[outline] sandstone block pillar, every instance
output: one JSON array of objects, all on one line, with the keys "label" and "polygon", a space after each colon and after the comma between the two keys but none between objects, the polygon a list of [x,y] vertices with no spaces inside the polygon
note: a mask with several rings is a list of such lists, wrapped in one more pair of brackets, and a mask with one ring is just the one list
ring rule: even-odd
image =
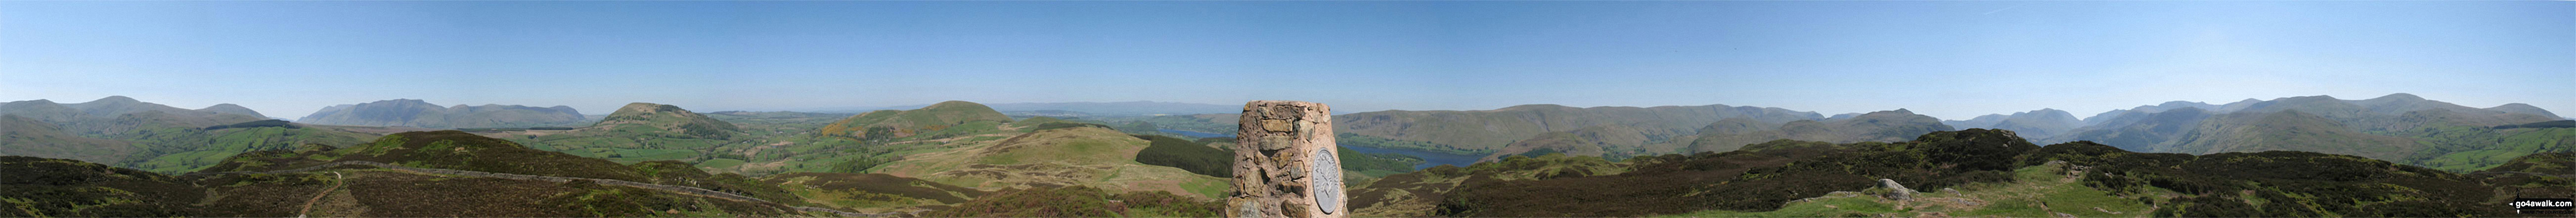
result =
[{"label": "sandstone block pillar", "polygon": [[1329,107],[1320,103],[1289,101],[1254,101],[1246,104],[1239,119],[1238,141],[1234,148],[1235,157],[1232,196],[1227,199],[1227,217],[1317,217],[1336,218],[1347,217],[1350,212],[1345,198]]}]

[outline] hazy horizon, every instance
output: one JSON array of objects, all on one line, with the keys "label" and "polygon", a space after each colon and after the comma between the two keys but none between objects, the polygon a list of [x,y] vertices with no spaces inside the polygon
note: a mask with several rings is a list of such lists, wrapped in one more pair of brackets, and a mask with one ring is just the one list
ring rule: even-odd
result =
[{"label": "hazy horizon", "polygon": [[275,117],[298,118],[327,106],[417,98],[441,105],[568,105],[588,114],[605,114],[630,101],[671,104],[697,111],[857,108],[927,104],[950,99],[989,103],[1153,101],[1232,105],[1255,99],[1326,102],[1342,112],[1390,110],[1485,110],[1525,104],[1604,106],[1726,105],[1772,107],[1832,114],[1900,109],[1951,120],[2052,108],[2081,116],[2170,101],[2225,102],[2322,95],[2355,101],[2399,92],[2476,108],[2523,102],[2564,114],[2576,104],[2576,25],[2570,2],[1680,2],[1656,1],[1584,2],[442,2],[378,1],[146,2],[0,1],[0,102],[36,99],[75,104],[114,95],[191,109],[222,103],[238,104]]}]

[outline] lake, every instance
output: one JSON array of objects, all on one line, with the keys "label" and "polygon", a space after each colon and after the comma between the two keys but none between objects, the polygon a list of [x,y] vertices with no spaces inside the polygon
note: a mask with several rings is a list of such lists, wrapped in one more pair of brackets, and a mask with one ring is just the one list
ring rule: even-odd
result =
[{"label": "lake", "polygon": [[1234,136],[1230,134],[1226,134],[1210,133],[1190,131],[1170,129],[1158,129],[1158,131],[1169,133],[1179,134],[1193,139],[1202,138],[1230,137]]},{"label": "lake", "polygon": [[1445,153],[1410,149],[1401,149],[1379,148],[1360,146],[1341,146],[1358,152],[1374,154],[1381,153],[1392,153],[1413,156],[1423,158],[1425,162],[1414,166],[1414,170],[1417,171],[1431,167],[1441,165],[1452,165],[1462,167],[1468,166],[1476,162],[1481,159],[1484,155],[1466,155]]}]

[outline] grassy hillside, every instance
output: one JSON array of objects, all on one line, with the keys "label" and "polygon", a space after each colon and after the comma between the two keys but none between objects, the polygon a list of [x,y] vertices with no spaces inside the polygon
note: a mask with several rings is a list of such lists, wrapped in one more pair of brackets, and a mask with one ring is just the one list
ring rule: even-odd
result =
[{"label": "grassy hillside", "polygon": [[2489,109],[2471,108],[2400,93],[2364,100],[2342,100],[2327,96],[2307,96],[2232,103],[2215,112],[2188,108],[2175,109],[2157,113],[2130,112],[2113,119],[2044,141],[2096,141],[2135,151],[2173,152],[2199,154],[2284,150],[2356,155],[2458,172],[2464,172],[2493,166],[2520,155],[2565,150],[2575,146],[2576,134],[2550,129],[2548,125],[2530,129],[2514,128],[2523,124],[2559,120],[2543,115],[2547,111],[2503,106]]},{"label": "grassy hillside", "polygon": [[1053,187],[1000,192],[956,206],[927,212],[920,215],[930,217],[1215,217],[1223,215],[1221,211],[1224,207],[1219,202],[1202,200],[1161,192],[1122,192],[1086,187]]},{"label": "grassy hillside", "polygon": [[787,190],[810,204],[858,213],[918,212],[946,208],[991,194],[985,191],[915,179],[882,174],[821,173],[788,173],[764,177],[761,181],[774,184]]},{"label": "grassy hillside", "polygon": [[2519,172],[2552,173],[2564,176],[2576,176],[2576,152],[2559,151],[2559,152],[2536,153],[2515,158],[2495,167],[2482,170],[2479,172]]},{"label": "grassy hillside", "polygon": [[506,140],[484,137],[460,131],[448,130],[428,132],[410,132],[388,135],[369,143],[353,145],[337,149],[324,146],[306,147],[299,150],[275,150],[249,153],[230,157],[220,164],[208,168],[201,172],[263,171],[292,169],[339,161],[371,161],[413,167],[551,176],[610,179],[644,182],[646,177],[627,166],[605,160],[581,157],[562,153],[532,149]]},{"label": "grassy hillside", "polygon": [[1228,178],[1232,176],[1233,153],[1204,145],[1190,140],[1184,139],[1160,136],[1140,136],[1139,138],[1149,140],[1149,146],[1136,154],[1134,160],[1139,163],[1151,165],[1175,167],[1198,174],[1222,178]]},{"label": "grassy hillside", "polygon": [[15,217],[165,217],[198,214],[198,209],[188,207],[206,197],[203,188],[191,186],[187,180],[166,175],[73,160],[17,156],[0,156],[0,172],[6,172],[7,176],[0,176],[0,216]]},{"label": "grassy hillside", "polygon": [[577,133],[602,132],[615,132],[629,134],[643,134],[671,138],[725,140],[739,134],[741,130],[734,124],[715,119],[674,106],[639,102],[628,104],[592,126],[573,130]]},{"label": "grassy hillside", "polygon": [[1661,143],[1651,144],[1661,146],[1649,146],[1652,139],[1636,129],[1622,126],[1593,126],[1568,131],[1544,133],[1525,140],[1518,141],[1506,146],[1494,153],[1486,156],[1480,161],[1496,161],[1503,157],[1516,155],[1529,156],[1547,153],[1563,153],[1576,156],[1588,156],[1621,158],[1635,156],[1668,153],[1674,153],[1681,148],[1671,143]]},{"label": "grassy hillside", "polygon": [[1195,173],[1179,168],[1144,164],[1137,161],[1139,153],[1151,146],[1150,142],[1112,129],[1087,126],[1073,126],[1060,128],[1032,130],[996,140],[964,140],[952,139],[940,146],[949,149],[924,149],[872,168],[867,172],[917,178],[942,183],[985,190],[1018,189],[1064,186],[1085,186],[1118,191],[1160,191],[1187,196],[1199,196],[1214,200],[1228,183],[1220,178]]},{"label": "grassy hillside", "polygon": [[947,101],[912,110],[885,110],[862,113],[823,127],[817,130],[822,135],[848,137],[858,139],[875,139],[905,137],[938,131],[947,128],[979,121],[986,121],[999,123],[1012,121],[1009,117],[981,104],[962,101]]},{"label": "grassy hillside", "polygon": [[568,106],[538,107],[487,104],[480,106],[457,105],[445,107],[415,99],[394,99],[347,105],[331,106],[298,119],[297,122],[332,125],[373,126],[396,126],[444,129],[453,128],[509,128],[575,126],[582,124],[586,117]]},{"label": "grassy hillside", "polygon": [[45,100],[16,101],[0,104],[0,114],[15,115],[56,125],[64,132],[88,137],[109,138],[135,130],[161,127],[192,128],[264,120],[269,118],[248,115],[224,113],[202,110],[193,110],[146,102],[121,96],[111,96],[89,102],[68,104],[60,104]]},{"label": "grassy hillside", "polygon": [[[492,217],[645,216],[767,216],[814,215],[797,211],[785,205],[719,199],[665,191],[596,184],[588,181],[560,182],[414,173],[364,167],[348,167],[291,173],[215,174],[171,176],[70,160],[11,156],[0,157],[0,172],[11,172],[11,177],[0,177],[0,217],[282,217],[305,216],[361,217],[484,216]],[[306,153],[328,152],[328,146],[315,146]],[[264,151],[268,154],[289,153],[284,151]],[[716,178],[709,183],[729,183]]]},{"label": "grassy hillside", "polygon": [[2511,113],[2515,113],[2537,115],[2544,117],[2561,117],[2546,110],[2531,105],[2520,103],[2509,103],[2494,107],[2484,108],[2487,110]]},{"label": "grassy hillside", "polygon": [[1955,130],[1935,118],[1914,114],[1907,110],[1900,110],[1871,112],[1849,118],[1823,121],[1792,121],[1770,128],[1747,128],[1757,124],[1740,121],[1715,123],[1703,129],[1701,133],[1693,137],[1688,151],[1699,152],[1720,152],[1733,150],[1745,145],[1781,139],[1843,143],[1870,141],[1888,142],[1905,140],[1924,133]]},{"label": "grassy hillside", "polygon": [[2494,167],[2527,155],[2544,153],[2576,151],[2576,126],[2547,126],[2532,128],[2518,128],[2523,125],[2515,125],[2511,128],[2497,127],[2475,127],[2453,126],[2438,128],[2428,128],[2413,132],[2413,138],[2427,148],[2403,159],[2405,163],[2456,172],[2464,172]]},{"label": "grassy hillside", "polygon": [[162,128],[139,130],[121,138],[127,141],[149,146],[153,155],[136,157],[128,166],[155,172],[168,173],[191,172],[220,163],[225,158],[238,154],[257,151],[293,149],[300,146],[319,145],[351,145],[365,143],[368,139],[378,137],[374,134],[361,133],[332,128],[309,128],[296,124],[273,125],[265,120],[234,124],[220,125],[227,128]]},{"label": "grassy hillside", "polygon": [[2419,150],[2421,146],[2412,140],[2399,137],[2367,134],[2351,130],[2338,121],[2294,110],[2263,113],[2248,112],[2232,113],[2211,117],[2192,132],[2196,137],[2172,146],[2156,148],[2148,151],[2196,154],[2206,154],[2226,152],[2301,151],[2362,156],[2383,160],[2398,160]]},{"label": "grassy hillside", "polygon": [[[307,146],[293,150],[273,150],[248,153],[228,158],[225,162],[202,172],[256,172],[304,168],[343,161],[363,161],[385,163],[408,167],[543,176],[607,179],[653,184],[691,187],[792,204],[783,205],[715,199],[673,198],[674,193],[635,189],[631,187],[590,185],[585,182],[560,183],[538,182],[546,187],[561,186],[588,190],[586,195],[597,196],[575,198],[566,203],[586,209],[618,209],[640,205],[596,205],[604,203],[623,204],[635,202],[602,201],[591,197],[624,197],[650,201],[718,201],[722,204],[744,204],[762,212],[742,215],[779,214],[783,206],[804,205],[801,197],[774,183],[732,173],[707,173],[689,163],[672,161],[651,161],[625,165],[606,160],[532,149],[504,140],[484,137],[460,131],[410,132],[388,135],[374,142],[339,148],[317,145]],[[386,178],[401,181],[420,179],[446,181],[447,174],[428,177],[399,176]],[[479,183],[522,184],[520,180],[480,179]],[[683,205],[641,205],[666,208],[628,214],[641,215],[667,210],[672,206],[695,207]],[[517,193],[531,187],[499,187],[506,193]],[[387,184],[383,188],[414,189],[398,184]],[[248,174],[253,180],[264,174]]]},{"label": "grassy hillside", "polygon": [[34,156],[73,159],[92,162],[117,163],[122,162],[141,149],[123,141],[80,137],[66,133],[53,124],[11,114],[13,115],[0,115],[0,146],[0,155]]},{"label": "grassy hillside", "polygon": [[243,115],[255,117],[268,117],[254,110],[238,105],[226,103],[222,104],[218,104],[196,110],[216,113],[221,114],[230,114]]},{"label": "grassy hillside", "polygon": [[717,154],[723,147],[748,143],[747,134],[736,124],[686,110],[677,106],[645,103],[631,103],[591,126],[568,130],[533,130],[501,131],[484,133],[492,137],[506,138],[523,143],[540,150],[559,151],[585,157],[605,158],[626,162],[666,160],[684,160],[690,162],[703,162],[718,158]]},{"label": "grassy hillside", "polygon": [[[2512,211],[2495,208],[2504,193],[2563,195],[2576,189],[2565,177],[2514,173],[2460,174],[2346,155],[2283,151],[2198,155],[2130,152],[2088,141],[2036,147],[2006,131],[1973,129],[1930,133],[1910,141],[1891,143],[1869,142],[1839,144],[1782,140],[1751,145],[1739,151],[1641,157],[1619,162],[1557,155],[1513,158],[1461,168],[1446,167],[1391,176],[1353,190],[1352,200],[1358,216],[1533,216],[1558,217],[1641,216],[1755,217],[1932,216],[2078,217],[2101,216],[2219,216],[2242,217],[2307,216],[2447,217],[2456,216],[2513,216]],[[2554,156],[2536,156],[2497,170],[2549,170]],[[1913,191],[1902,198],[1879,180],[1896,181]]]},{"label": "grassy hillside", "polygon": [[95,101],[73,104],[59,104],[43,100],[10,102],[0,105],[0,116],[17,118],[0,118],[0,133],[9,137],[0,138],[0,154],[79,159],[115,166],[137,168],[152,172],[173,173],[192,171],[211,165],[231,155],[250,151],[284,149],[306,144],[346,145],[359,143],[378,135],[335,128],[309,128],[303,125],[278,122],[255,116],[256,112],[227,104],[192,110],[145,102],[119,96],[112,96]]}]

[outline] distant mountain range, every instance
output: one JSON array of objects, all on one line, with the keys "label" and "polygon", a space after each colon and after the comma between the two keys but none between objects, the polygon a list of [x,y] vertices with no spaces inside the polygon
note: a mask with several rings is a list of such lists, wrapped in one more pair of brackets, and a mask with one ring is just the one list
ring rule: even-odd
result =
[{"label": "distant mountain range", "polygon": [[[2093,141],[2133,151],[2199,154],[2285,150],[2344,154],[2458,170],[2476,169],[2494,166],[2513,156],[2529,153],[2576,150],[2576,131],[2558,137],[2561,128],[2499,129],[2487,127],[2562,120],[2550,112],[2522,104],[2510,104],[2487,108],[2477,108],[2424,99],[2410,94],[2398,93],[2364,100],[2342,100],[2327,96],[2310,96],[2241,101],[2222,105],[2213,105],[2190,102],[2172,102],[2100,115],[2085,121],[2095,123],[2038,142]],[[2532,139],[2511,140],[2516,137]]]},{"label": "distant mountain range", "polygon": [[308,143],[345,144],[372,138],[377,134],[348,131],[332,127],[321,127],[291,124],[280,122],[258,123],[268,118],[255,111],[234,104],[219,104],[202,109],[185,109],[141,101],[123,96],[112,96],[84,103],[62,104],[46,100],[34,100],[0,103],[0,155],[19,155],[74,159],[159,172],[184,172],[211,165],[225,157],[242,152],[281,149]]},{"label": "distant mountain range", "polygon": [[[1662,139],[1696,134],[1698,129],[1723,119],[1742,118],[1765,123],[1786,123],[1792,121],[1822,119],[1821,114],[1778,108],[1721,105],[1636,107],[1601,107],[1579,108],[1548,104],[1515,106],[1491,110],[1463,111],[1410,111],[1394,110],[1335,115],[1335,133],[1356,136],[1343,139],[1343,144],[1369,144],[1362,146],[1393,147],[1486,153],[1499,151],[1513,143],[1548,133],[1575,131],[1597,126],[1622,126],[1621,130],[1595,129],[1602,131],[1632,131],[1645,138]],[[1668,146],[1658,149],[1649,149],[1648,153],[1676,152],[1680,146]]]},{"label": "distant mountain range", "polygon": [[1929,116],[1914,114],[1904,109],[1873,112],[1847,118],[1820,121],[1810,120],[1799,120],[1778,124],[1747,122],[1752,120],[1732,119],[1715,123],[1703,128],[1692,139],[1689,150],[1677,153],[1718,152],[1735,151],[1746,145],[1779,140],[1793,140],[1838,143],[1873,142],[1888,142],[1908,140],[1915,136],[1937,131],[1952,131],[1958,129],[1941,123],[1938,119]]},{"label": "distant mountain range", "polygon": [[[1780,108],[1725,105],[1581,108],[1542,104],[1469,111],[1375,111],[1333,116],[1340,152],[1352,216],[1461,216],[1604,217],[1608,216],[1831,217],[1917,212],[1923,215],[2034,217],[2053,216],[2354,216],[2419,217],[2502,216],[2512,212],[2493,206],[2511,195],[2555,196],[2573,193],[2565,171],[2576,162],[2576,123],[2519,103],[2479,109],[2395,93],[2362,101],[2309,96],[2227,103],[2170,102],[2081,118],[2052,108],[1947,121],[1901,109],[1832,116]],[[1,169],[0,198],[47,203],[0,208],[0,216],[164,217],[169,216],[832,216],[1217,217],[1227,195],[1234,138],[1176,138],[1152,134],[1163,129],[1228,133],[1240,116],[1222,113],[1102,118],[1015,117],[992,106],[962,101],[854,114],[783,112],[693,112],[674,105],[631,103],[580,127],[430,129],[325,125],[268,120],[237,105],[184,109],[115,97],[73,105],[37,100],[0,103],[0,157]],[[492,109],[532,115],[544,108],[508,106],[446,107],[398,100],[340,108],[358,117],[451,116]],[[1360,154],[1359,147],[1418,150],[1429,152]],[[1440,153],[1439,161],[1475,163],[1414,169]]]},{"label": "distant mountain range", "polygon": [[418,99],[394,99],[350,105],[340,105],[330,106],[296,120],[295,122],[331,125],[420,127],[425,128],[497,128],[575,126],[584,124],[584,116],[569,106],[535,107],[515,105],[496,105],[490,104],[479,106],[458,105],[442,107]]},{"label": "distant mountain range", "polygon": [[[1336,126],[1342,145],[1422,150],[1483,156],[1486,162],[1513,155],[1528,156],[1552,153],[1613,158],[1675,153],[1732,151],[1744,145],[1784,139],[1840,143],[1905,140],[1909,136],[1934,131],[1974,129],[2002,129],[2041,142],[2093,141],[2134,151],[2200,154],[2284,150],[2346,154],[2460,170],[2490,167],[2518,154],[2576,150],[2576,136],[2561,136],[2556,128],[2486,128],[2564,119],[2545,110],[2518,103],[2485,108],[2466,107],[2401,93],[2372,99],[2340,100],[2325,96],[2295,97],[2213,104],[2180,101],[2116,110],[2080,119],[2063,110],[2046,109],[1944,121],[1900,110],[1821,117],[1815,113],[1776,108],[1712,106],[1613,107],[1577,108],[1552,105],[1524,105],[1492,110],[1458,111],[1380,111],[1336,115]],[[1162,116],[1139,120],[1157,126],[1208,126],[1191,131],[1230,132],[1225,113],[1188,116]]]},{"label": "distant mountain range", "polygon": [[2042,109],[2026,112],[2017,112],[2011,115],[1995,114],[1981,116],[1966,120],[1946,120],[1941,123],[1960,129],[1976,128],[2002,129],[2016,131],[2021,137],[2036,138],[2043,138],[2053,136],[2086,125],[2085,121],[2077,119],[2067,112],[2053,109]]},{"label": "distant mountain range", "polygon": [[14,115],[62,126],[65,131],[74,134],[91,135],[114,134],[155,125],[198,127],[262,120],[266,117],[241,106],[229,104],[220,104],[201,109],[186,109],[145,102],[123,96],[111,96],[85,103],[62,104],[43,99],[0,103],[0,114]]},{"label": "distant mountain range", "polygon": [[[1015,115],[1056,116],[1082,115],[1095,116],[1136,116],[1235,113],[1240,112],[1242,105],[1229,105],[1171,102],[1137,101],[1127,102],[1059,102],[1037,103],[1005,103],[983,104],[994,110]],[[903,105],[895,106],[824,110],[822,112],[862,112],[882,110],[903,110],[928,107],[933,105]]]}]

